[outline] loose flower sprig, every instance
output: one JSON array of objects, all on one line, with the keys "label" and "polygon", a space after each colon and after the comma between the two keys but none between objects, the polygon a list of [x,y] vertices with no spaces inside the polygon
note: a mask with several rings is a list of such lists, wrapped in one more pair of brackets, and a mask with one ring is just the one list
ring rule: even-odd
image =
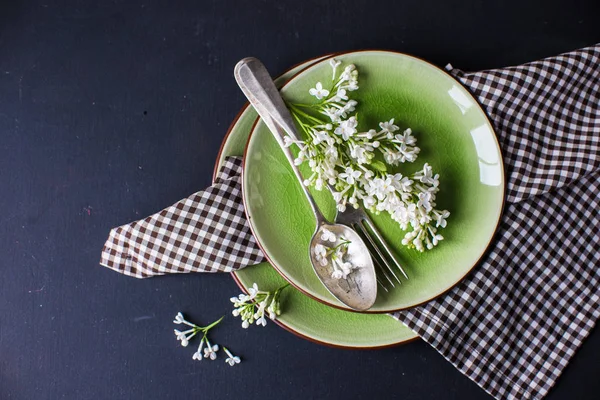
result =
[{"label": "loose flower sprig", "polygon": [[340,235],[339,239],[333,232],[323,228],[320,238],[320,243],[318,243],[313,247],[312,251],[315,258],[319,263],[321,267],[328,266],[330,262],[333,269],[331,276],[335,279],[346,279],[351,272],[357,268],[355,265],[346,260],[346,255],[351,242]]},{"label": "loose flower sprig", "polygon": [[236,356],[235,356],[225,347],[223,347],[223,349],[226,353],[228,356],[229,357],[225,360],[230,366],[234,366],[235,364],[239,364],[241,361],[240,357]]},{"label": "loose flower sprig", "polygon": [[247,289],[249,294],[241,294],[230,299],[235,308],[232,313],[235,317],[240,316],[242,320],[242,327],[246,329],[256,321],[256,325],[266,326],[266,315],[273,321],[281,314],[280,301],[281,292],[290,284],[286,284],[280,287],[273,292],[269,291],[260,291],[256,283],[251,287]]},{"label": "loose flower sprig", "polygon": [[[387,165],[397,166],[402,163],[411,163],[416,160],[420,150],[410,128],[401,131],[393,119],[379,123],[379,130],[371,129],[365,132],[358,132],[357,101],[349,98],[350,92],[358,90],[358,71],[354,65],[348,65],[338,74],[341,61],[331,59],[330,63],[332,70],[332,80],[328,88],[319,81],[309,92],[319,102],[309,104],[287,103],[292,115],[305,135],[304,141],[287,136],[284,141],[286,146],[296,146],[299,150],[295,162],[296,166],[307,162],[313,173],[303,182],[307,186],[313,186],[317,191],[329,186],[340,213],[349,205],[357,209],[361,203],[368,210],[376,214],[385,211],[407,232],[402,241],[403,245],[422,251],[433,248],[444,238],[437,230],[445,227],[450,213],[446,210],[437,210],[435,201],[439,188],[439,177],[427,163],[416,174],[388,173]],[[377,158],[383,158],[384,163]]]},{"label": "loose flower sprig", "polygon": [[[215,360],[217,357],[217,353],[219,350],[219,344],[211,344],[207,336],[210,329],[219,324],[224,317],[223,317],[207,326],[201,327],[186,320],[180,311],[175,317],[172,323],[188,325],[191,329],[184,331],[180,331],[174,328],[174,332],[178,341],[181,341],[181,344],[184,348],[188,346],[190,340],[198,333],[202,333],[202,337],[197,350],[192,356],[192,359],[200,361],[204,358],[211,360]],[[224,350],[229,357],[226,362],[232,366],[241,362],[240,358],[232,355],[229,350],[223,347]],[[233,363],[228,360],[234,359]]]}]

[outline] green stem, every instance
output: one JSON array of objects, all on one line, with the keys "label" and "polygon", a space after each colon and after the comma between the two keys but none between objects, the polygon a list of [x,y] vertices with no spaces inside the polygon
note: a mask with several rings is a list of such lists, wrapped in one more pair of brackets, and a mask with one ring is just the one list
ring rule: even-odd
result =
[{"label": "green stem", "polygon": [[206,333],[209,330],[221,322],[221,320],[225,317],[223,316],[218,320],[205,327],[198,328],[201,330]]},{"label": "green stem", "polygon": [[299,115],[311,120],[320,124],[323,124],[323,120],[317,118],[311,115],[306,113],[295,106],[295,104],[291,103],[290,102],[289,106],[291,110]]}]

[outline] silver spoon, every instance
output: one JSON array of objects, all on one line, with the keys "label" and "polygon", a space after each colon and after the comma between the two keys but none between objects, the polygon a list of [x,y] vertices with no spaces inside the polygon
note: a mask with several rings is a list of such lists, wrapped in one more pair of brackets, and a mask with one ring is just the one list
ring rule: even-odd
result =
[{"label": "silver spoon", "polygon": [[[262,63],[254,58],[245,58],[236,65],[234,75],[238,84],[265,124],[270,130],[284,152],[305,195],[316,219],[316,228],[309,245],[309,255],[313,269],[323,284],[334,297],[352,309],[359,311],[367,310],[374,304],[377,294],[377,283],[374,265],[367,246],[353,228],[340,224],[333,224],[327,221],[318,208],[308,189],[304,185],[302,176],[298,168],[294,163],[294,159],[289,148],[284,145],[284,139],[286,135],[298,137],[296,128],[291,115],[273,82],[272,78]],[[332,276],[334,269],[330,258],[327,265],[323,266],[317,258],[315,251],[316,246],[320,244],[333,248],[344,240],[349,241],[344,261],[356,267],[346,278],[337,279]],[[326,231],[333,232],[336,237],[335,243],[322,240],[323,235]],[[278,115],[277,123],[271,118],[273,114]]]}]

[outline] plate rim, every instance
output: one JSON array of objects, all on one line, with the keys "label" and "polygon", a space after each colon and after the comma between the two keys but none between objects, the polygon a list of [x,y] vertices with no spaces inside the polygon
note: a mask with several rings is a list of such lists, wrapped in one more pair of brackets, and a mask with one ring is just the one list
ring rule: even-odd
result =
[{"label": "plate rim", "polygon": [[368,49],[364,50],[352,50],[330,54],[321,58],[292,75],[282,88],[288,84],[300,74],[319,63],[337,56],[364,53],[386,53],[409,58],[426,64],[445,75],[465,89],[475,102],[478,108],[484,115],[489,126],[494,134],[494,140],[500,155],[500,161],[502,176],[502,199],[494,229],[486,245],[482,250],[480,255],[470,268],[466,270],[464,274],[444,290],[416,304],[404,307],[382,310],[374,310],[358,311],[348,308],[340,303],[334,303],[320,298],[299,287],[284,274],[280,268],[269,256],[254,229],[247,205],[244,181],[246,166],[246,158],[250,142],[256,130],[257,123],[260,119],[254,121],[244,150],[241,179],[242,197],[245,212],[252,233],[258,246],[264,254],[270,265],[289,283],[305,295],[328,306],[346,311],[371,314],[391,313],[410,309],[424,305],[435,299],[448,293],[468,276],[485,258],[492,249],[492,244],[496,238],[506,203],[506,197],[507,177],[502,150],[496,133],[496,129],[489,115],[472,91],[443,69],[421,58],[398,51],[377,49]]},{"label": "plate rim", "polygon": [[[285,330],[307,341],[332,348],[350,350],[375,350],[395,347],[419,340],[420,338],[416,333],[412,332],[414,336],[408,339],[401,340],[397,342],[373,346],[366,346],[358,345],[354,346],[338,344],[320,340],[311,337],[297,331],[280,320],[276,319],[272,321]],[[217,175],[222,163],[224,149],[233,131],[241,118],[250,106],[247,101],[241,108],[230,124],[221,143],[215,162],[212,179],[213,184],[216,181]],[[324,55],[311,58],[294,65],[275,78],[278,79],[293,70],[299,67],[303,67],[290,77],[290,78],[301,72],[312,65],[316,62],[327,57],[336,55],[339,53],[331,53]],[[248,294],[247,290],[237,275],[237,270],[229,273],[242,292]],[[259,118],[257,116],[252,125],[252,130]],[[305,293],[301,292],[302,296]],[[278,274],[282,275],[276,270]]]}]

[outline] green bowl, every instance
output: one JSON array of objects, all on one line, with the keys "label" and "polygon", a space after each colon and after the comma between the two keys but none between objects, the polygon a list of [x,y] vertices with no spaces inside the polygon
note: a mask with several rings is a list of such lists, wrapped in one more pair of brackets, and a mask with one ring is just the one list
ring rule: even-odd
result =
[{"label": "green bowl", "polygon": [[[399,171],[411,175],[427,161],[440,176],[440,191],[437,198],[438,208],[451,211],[448,226],[440,231],[445,240],[432,250],[422,253],[402,246],[401,241],[405,234],[387,214],[371,215],[374,221],[410,277],[401,286],[387,292],[380,290],[375,304],[368,312],[384,313],[409,308],[427,302],[445,292],[465,277],[483,255],[495,232],[502,210],[505,186],[501,152],[492,125],[478,103],[462,85],[444,71],[424,61],[404,54],[382,51],[358,51],[335,56],[344,65],[354,63],[359,71],[359,90],[350,95],[358,101],[359,127],[362,131],[377,126],[379,122],[394,118],[400,128],[412,128],[421,151],[416,163],[400,165]],[[243,196],[247,214],[254,236],[270,262],[288,282],[309,296],[330,306],[351,310],[330,294],[314,273],[307,254],[309,242],[315,229],[314,217],[285,157],[271,133],[260,121],[253,129],[245,152],[243,178]],[[314,102],[308,91],[317,82],[330,82],[331,72],[328,60],[324,59],[303,70],[284,85],[281,92],[286,100],[299,103]],[[329,191],[313,192],[320,208],[328,219],[335,218],[335,205]]]}]

